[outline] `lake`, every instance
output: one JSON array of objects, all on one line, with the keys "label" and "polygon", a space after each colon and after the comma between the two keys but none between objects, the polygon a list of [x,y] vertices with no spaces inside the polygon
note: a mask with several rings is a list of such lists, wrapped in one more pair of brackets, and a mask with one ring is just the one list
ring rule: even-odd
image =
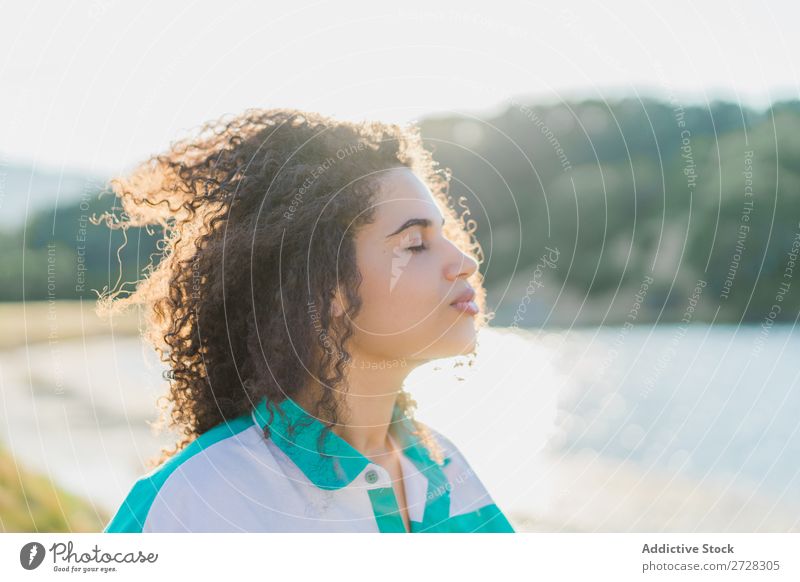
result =
[{"label": "lake", "polygon": [[[705,326],[694,323],[686,328],[668,325],[550,330],[485,329],[481,334],[479,355],[473,367],[454,366],[456,359],[436,362],[412,372],[406,385],[419,404],[417,416],[450,438],[463,452],[498,503],[522,531],[800,531],[800,391],[798,387],[800,338],[793,326]],[[165,390],[161,365],[152,351],[132,336],[109,336],[16,348],[0,352],[0,377],[5,430],[0,435],[21,464],[49,475],[64,487],[113,512],[135,479],[148,470],[144,462],[174,440],[170,434],[155,434],[149,423],[156,420],[155,399]]]}]

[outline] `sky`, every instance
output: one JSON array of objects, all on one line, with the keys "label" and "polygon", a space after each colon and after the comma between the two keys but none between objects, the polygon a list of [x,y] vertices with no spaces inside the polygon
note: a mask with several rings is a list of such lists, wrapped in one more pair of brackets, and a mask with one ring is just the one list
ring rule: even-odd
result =
[{"label": "sky", "polygon": [[726,2],[558,1],[441,2],[409,0],[401,2],[342,2],[293,0],[289,2],[129,2],[113,1],[33,2],[20,0],[0,3],[0,166],[21,163],[58,171],[78,171],[104,176],[124,171],[208,120],[250,108],[291,107],[313,110],[344,118],[412,122],[429,115],[492,115],[512,98],[553,103],[573,98],[673,97],[682,104],[725,99],[760,108],[798,95],[800,36],[796,31],[800,9],[795,2],[740,1]]}]

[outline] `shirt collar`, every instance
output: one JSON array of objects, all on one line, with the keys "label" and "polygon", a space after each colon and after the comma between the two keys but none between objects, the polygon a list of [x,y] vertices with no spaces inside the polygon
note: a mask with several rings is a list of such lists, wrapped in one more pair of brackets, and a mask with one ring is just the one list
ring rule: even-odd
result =
[{"label": "shirt collar", "polygon": [[[269,424],[271,439],[298,467],[315,486],[324,489],[339,489],[348,485],[372,462],[343,439],[329,430],[321,449],[318,448],[319,436],[326,426],[304,410],[299,404],[289,397],[277,404],[264,397],[255,407],[252,412],[253,419],[262,430]],[[396,402],[393,410],[390,434],[402,448],[402,453],[409,457],[420,470],[424,470],[436,464],[430,457],[426,448],[417,436],[413,434],[415,428],[412,420],[407,418]],[[289,426],[295,430],[290,435]],[[270,412],[274,413],[270,422]]]}]

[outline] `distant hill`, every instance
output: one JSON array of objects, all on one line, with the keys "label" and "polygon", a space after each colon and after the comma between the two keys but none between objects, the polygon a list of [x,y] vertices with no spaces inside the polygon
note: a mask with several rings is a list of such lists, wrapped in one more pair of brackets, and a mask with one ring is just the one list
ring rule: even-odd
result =
[{"label": "distant hill", "polygon": [[80,199],[81,195],[87,191],[95,192],[103,181],[101,177],[84,175],[76,172],[60,172],[50,168],[40,169],[36,167],[19,164],[8,164],[0,168],[0,232],[13,232],[29,218],[37,212],[51,210],[57,206],[70,206]]},{"label": "distant hill", "polygon": [[[162,234],[160,228],[146,229],[130,228],[127,233],[127,245],[122,231],[108,229],[105,225],[93,225],[89,219],[113,208],[117,200],[102,182],[88,179],[81,181],[81,191],[72,191],[68,197],[63,192],[51,191],[51,203],[42,203],[39,210],[28,215],[27,221],[10,231],[0,231],[0,301],[15,301],[97,299],[97,291],[116,288],[118,281],[127,282],[138,280],[153,255],[157,254],[157,243]],[[36,195],[37,200],[47,200],[43,190]],[[42,179],[41,184],[54,184]],[[58,203],[53,202],[58,193]]]},{"label": "distant hill", "polygon": [[[792,320],[800,307],[800,288],[780,295],[800,221],[800,101],[777,103],[763,112],[720,101],[704,106],[657,100],[624,99],[610,102],[586,101],[547,105],[511,102],[503,112],[491,118],[443,117],[422,121],[422,132],[443,166],[452,168],[455,178],[450,193],[466,198],[487,258],[483,268],[499,325],[538,325],[546,321],[563,325],[630,321],[680,321],[691,306],[690,318],[716,322],[763,321],[775,303],[783,301],[775,319]],[[556,268],[536,269],[548,247],[560,251]]]},{"label": "distant hill", "polygon": [[[794,248],[800,229],[800,101],[777,103],[763,112],[720,101],[702,107],[669,101],[624,99],[612,102],[588,101],[543,105],[510,101],[506,109],[491,117],[441,116],[421,120],[422,133],[439,164],[453,171],[451,195],[465,198],[485,253],[484,271],[496,325],[536,326],[546,322],[560,325],[660,321],[698,320],[734,323],[791,320],[800,308],[800,283],[792,282]],[[86,210],[79,207],[82,197],[91,201],[91,212],[111,207],[112,197],[98,198],[98,181],[34,172],[26,184],[24,168],[8,174],[2,213],[8,225],[25,216],[18,199],[9,193],[30,191],[31,213],[24,244],[19,230],[0,229],[0,301],[48,298],[48,253],[56,253],[56,292],[59,299],[93,298],[89,289],[113,285],[120,275],[115,253],[123,239],[104,227],[88,227],[85,285],[77,285],[75,236]],[[157,235],[134,229],[124,250],[122,281],[134,280],[156,250]]]}]

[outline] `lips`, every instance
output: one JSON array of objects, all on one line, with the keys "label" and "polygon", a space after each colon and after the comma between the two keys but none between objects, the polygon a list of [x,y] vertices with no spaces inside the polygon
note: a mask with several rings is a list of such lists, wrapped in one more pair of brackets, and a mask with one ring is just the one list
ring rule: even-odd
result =
[{"label": "lips", "polygon": [[479,307],[474,301],[475,293],[472,288],[468,288],[455,299],[450,305],[459,311],[471,315],[477,315],[479,312]]},{"label": "lips", "polygon": [[475,296],[475,292],[472,288],[468,288],[453,300],[449,305],[454,305],[458,303],[464,303],[469,302],[473,300]]}]

